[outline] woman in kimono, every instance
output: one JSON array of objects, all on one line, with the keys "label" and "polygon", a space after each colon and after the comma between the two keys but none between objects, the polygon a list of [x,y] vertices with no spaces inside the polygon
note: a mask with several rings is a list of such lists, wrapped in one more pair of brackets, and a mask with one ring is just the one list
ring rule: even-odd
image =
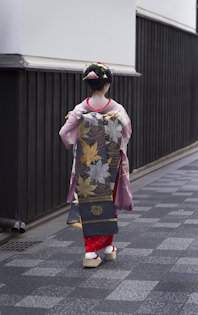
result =
[{"label": "woman in kimono", "polygon": [[117,222],[117,209],[133,210],[133,205],[132,196],[130,190],[128,160],[126,155],[127,145],[131,135],[131,122],[123,106],[112,99],[107,99],[104,95],[108,92],[112,79],[112,74],[109,68],[105,65],[98,62],[87,66],[83,74],[83,80],[88,84],[92,91],[92,96],[86,99],[75,107],[66,117],[67,121],[62,127],[59,134],[66,148],[68,149],[73,146],[74,157],[69,192],[67,200],[71,205],[69,217],[67,223],[76,226],[82,226],[84,237],[86,253],[83,262],[83,267],[97,267],[102,261],[96,252],[104,248],[105,260],[114,260],[116,257],[116,249],[112,243],[114,234],[118,233]]}]

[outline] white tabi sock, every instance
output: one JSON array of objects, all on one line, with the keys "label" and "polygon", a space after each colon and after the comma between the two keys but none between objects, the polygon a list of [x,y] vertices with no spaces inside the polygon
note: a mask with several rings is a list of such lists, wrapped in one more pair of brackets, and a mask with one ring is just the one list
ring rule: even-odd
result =
[{"label": "white tabi sock", "polygon": [[[109,254],[113,252],[113,247],[114,246],[110,245],[106,247],[104,251],[104,254]],[[115,250],[116,250],[115,246],[114,249]]]},{"label": "white tabi sock", "polygon": [[89,253],[85,253],[85,259],[93,259],[97,257],[97,254],[94,252],[87,252]]}]

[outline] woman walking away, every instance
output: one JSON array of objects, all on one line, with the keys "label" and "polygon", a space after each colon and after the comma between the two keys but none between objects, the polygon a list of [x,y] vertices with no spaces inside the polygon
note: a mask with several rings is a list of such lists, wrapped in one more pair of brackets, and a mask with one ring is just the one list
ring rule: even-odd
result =
[{"label": "woman walking away", "polygon": [[92,96],[86,99],[72,110],[66,117],[66,122],[62,127],[59,133],[63,142],[67,149],[73,146],[74,157],[69,192],[67,201],[71,203],[71,207],[67,223],[73,225],[82,226],[84,237],[86,253],[83,262],[83,267],[97,267],[102,261],[96,252],[104,248],[105,260],[114,260],[116,257],[116,249],[112,244],[114,234],[118,233],[117,220],[117,209],[133,210],[133,205],[132,196],[130,190],[128,160],[126,155],[127,145],[131,135],[131,122],[123,106],[112,99],[107,99],[104,95],[108,92],[112,79],[112,74],[109,68],[105,65],[98,62],[87,66],[83,74],[83,79],[90,87],[92,91]]}]

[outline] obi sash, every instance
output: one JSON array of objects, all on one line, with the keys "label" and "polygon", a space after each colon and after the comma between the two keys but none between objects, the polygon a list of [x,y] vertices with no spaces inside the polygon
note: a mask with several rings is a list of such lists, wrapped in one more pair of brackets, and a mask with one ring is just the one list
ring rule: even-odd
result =
[{"label": "obi sash", "polygon": [[115,116],[114,114],[107,114],[103,115],[97,112],[83,113],[80,123],[76,151],[76,164],[75,168],[76,188],[68,219],[68,223],[81,220],[84,236],[101,236],[115,234],[118,232],[117,221],[113,200],[113,196],[115,184],[118,174],[118,169],[120,158],[120,149],[122,133],[122,126],[120,122]]}]

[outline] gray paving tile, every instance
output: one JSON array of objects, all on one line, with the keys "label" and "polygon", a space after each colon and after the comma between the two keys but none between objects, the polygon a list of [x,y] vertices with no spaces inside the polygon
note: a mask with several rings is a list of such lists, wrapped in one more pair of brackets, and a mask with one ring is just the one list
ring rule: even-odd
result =
[{"label": "gray paving tile", "polygon": [[141,236],[143,237],[152,238],[156,237],[157,238],[165,238],[169,235],[169,231],[167,230],[163,230],[163,231],[158,229],[154,230],[153,227],[149,227],[148,230],[143,232],[143,230]]},{"label": "gray paving tile", "polygon": [[39,296],[26,296],[25,298],[15,304],[16,307],[23,307],[40,308],[48,309],[52,308],[60,302],[60,301],[64,299],[61,297],[57,297]]},{"label": "gray paving tile", "polygon": [[0,310],[2,315],[21,315],[48,315],[48,309],[38,308],[34,309],[36,308],[17,307],[7,306],[1,306]]},{"label": "gray paving tile", "polygon": [[13,253],[9,252],[0,252],[0,263],[4,261],[11,256],[13,256]]},{"label": "gray paving tile", "polygon": [[91,288],[108,289],[114,289],[118,286],[121,281],[122,280],[114,279],[106,279],[104,282],[104,279],[92,278],[88,278],[90,279],[86,279],[78,286],[81,288]]},{"label": "gray paving tile", "polygon": [[193,292],[187,302],[188,305],[188,303],[191,304],[198,304],[198,293],[196,292],[194,292],[194,294]]},{"label": "gray paving tile", "polygon": [[197,315],[198,313],[198,305],[194,304],[186,304],[182,309],[180,313],[178,314],[181,315]]},{"label": "gray paving tile", "polygon": [[161,256],[149,256],[144,259],[144,263],[155,264],[162,264],[169,265],[174,264],[177,260],[178,258],[177,257]]},{"label": "gray paving tile", "polygon": [[198,274],[198,265],[177,265],[176,263],[175,267],[174,265],[170,271],[171,272],[186,273]]},{"label": "gray paving tile", "polygon": [[0,294],[0,306],[12,306],[16,304],[16,303],[22,299],[22,297],[18,295],[6,294]]},{"label": "gray paving tile", "polygon": [[134,211],[148,211],[153,207],[136,206],[135,206],[133,210]]},{"label": "gray paving tile", "polygon": [[[122,312],[120,312],[116,310],[114,313],[114,311],[110,311],[104,312],[106,311],[99,311],[95,310],[93,311],[89,311],[89,315],[127,315],[129,314],[127,310],[127,313],[120,311]],[[81,312],[80,315],[87,315],[87,313],[85,312]],[[113,307],[115,304],[116,303],[113,303]]]},{"label": "gray paving tile", "polygon": [[39,264],[38,267],[46,267],[59,268],[63,269],[61,268],[66,268],[74,264],[74,261],[66,260],[59,259],[59,258],[58,256],[56,260],[52,260],[50,259],[42,261],[43,262]]},{"label": "gray paving tile", "polygon": [[133,269],[131,273],[127,276],[127,280],[139,280],[143,281],[146,280],[146,281],[150,280],[155,281],[159,281],[170,269],[172,265],[164,264],[150,264],[140,263],[137,267]]},{"label": "gray paving tile", "polygon": [[134,314],[135,312],[139,307],[141,302],[135,301],[124,301],[124,304],[123,301],[113,300],[106,299],[97,307],[93,310],[96,310],[102,312],[102,314],[109,315],[113,314],[117,315],[118,314],[123,315],[127,314],[128,315]]},{"label": "gray paving tile", "polygon": [[150,196],[148,194],[134,193],[134,197],[141,199],[142,198],[147,198]]},{"label": "gray paving tile", "polygon": [[195,212],[193,211],[186,211],[183,209],[179,209],[176,211],[172,211],[168,213],[168,215],[177,216],[190,216]]},{"label": "gray paving tile", "polygon": [[129,225],[131,223],[129,222],[118,221],[118,227],[125,227]]},{"label": "gray paving tile", "polygon": [[176,315],[181,308],[184,302],[188,297],[188,295],[184,293],[165,292],[161,291],[161,292],[154,291],[147,297],[145,301],[140,307],[137,312],[137,314],[159,314]]},{"label": "gray paving tile", "polygon": [[131,301],[143,301],[148,295],[151,291],[158,283],[158,281],[147,281],[129,280],[125,280],[106,298],[109,300]]},{"label": "gray paving tile", "polygon": [[197,203],[198,202],[198,198],[188,198],[184,200],[186,201],[184,202],[196,202]]},{"label": "gray paving tile", "polygon": [[137,214],[131,213],[129,214],[120,214],[118,215],[118,219],[131,219],[138,218],[142,215],[141,214]]},{"label": "gray paving tile", "polygon": [[174,228],[172,229],[177,228],[182,224],[180,223],[165,222],[159,222],[155,224],[154,223],[153,227],[158,228]]},{"label": "gray paving tile", "polygon": [[113,270],[109,270],[101,269],[103,270],[98,270],[94,273],[93,274],[91,277],[91,278],[108,279],[119,279],[123,280],[124,279],[129,275],[131,271],[116,270],[116,272]]},{"label": "gray paving tile", "polygon": [[83,247],[67,247],[64,249],[64,253],[69,254],[84,254],[85,252],[85,248]]},{"label": "gray paving tile", "polygon": [[164,239],[164,236],[163,238],[157,237],[147,237],[147,233],[146,232],[146,236],[142,237],[144,236],[140,235],[142,236],[136,235],[135,239],[134,237],[131,243],[130,244],[132,245],[128,246],[128,247],[132,248],[147,249],[152,249],[157,247]]},{"label": "gray paving tile", "polygon": [[179,258],[177,262],[176,263],[176,264],[181,265],[197,265],[198,267],[198,258],[190,257],[183,257]]},{"label": "gray paving tile", "polygon": [[157,291],[172,292],[182,292],[191,293],[194,287],[195,287],[195,283],[193,282],[188,282],[184,279],[183,281],[181,280],[182,274],[178,274],[180,277],[180,279],[174,280],[173,276],[172,275],[172,279],[168,280],[165,278],[165,280],[161,280],[156,286],[156,287],[153,289]]},{"label": "gray paving tile", "polygon": [[189,249],[192,250],[198,250],[198,239],[194,239],[196,240],[190,245]]},{"label": "gray paving tile", "polygon": [[119,255],[117,255],[117,257],[115,261],[109,261],[103,260],[102,264],[101,264],[99,269],[102,270],[114,270],[115,273],[117,270],[130,271],[142,260],[142,257],[136,256],[134,257],[130,256],[130,259],[126,259],[125,256]]},{"label": "gray paving tile", "polygon": [[50,241],[50,243],[46,246],[53,247],[57,247],[55,248],[59,247],[63,247],[64,248],[72,244],[74,242],[72,241],[67,241],[53,240],[54,241]]},{"label": "gray paving tile", "polygon": [[144,256],[142,257],[149,255],[153,252],[153,249],[149,249],[137,248],[126,248],[122,249],[118,254],[120,255],[131,256],[131,255],[134,256]]},{"label": "gray paving tile", "polygon": [[174,237],[176,238],[168,238],[163,241],[157,248],[157,249],[164,250],[184,250],[188,248],[188,246],[195,240],[192,238],[178,238]]},{"label": "gray paving tile", "polygon": [[40,296],[57,297],[65,297],[75,290],[75,287],[59,286],[52,284],[48,284],[50,285],[44,285],[34,290],[32,293],[33,296]]},{"label": "gray paving tile", "polygon": [[178,207],[178,204],[163,203],[160,203],[158,204],[154,207],[161,208],[174,208]]},{"label": "gray paving tile", "polygon": [[194,185],[185,185],[185,186],[181,188],[181,190],[186,191],[197,191],[197,185],[196,184]]},{"label": "gray paving tile", "polygon": [[134,204],[136,205],[140,203],[141,201],[133,198]]},{"label": "gray paving tile", "polygon": [[13,267],[33,267],[38,265],[44,261],[45,260],[33,259],[15,259],[9,262],[10,263],[5,264],[5,266],[10,267],[10,266]]},{"label": "gray paving tile", "polygon": [[135,219],[135,222],[140,223],[155,223],[160,221],[160,219],[158,218],[139,218]]},{"label": "gray paving tile", "polygon": [[98,298],[101,302],[101,298],[103,300],[110,294],[112,290],[111,289],[97,288],[91,287],[93,288],[84,288],[76,287],[78,288],[74,288],[74,290],[72,290],[71,294],[68,295],[68,297],[77,298],[85,298],[94,299],[98,300]]},{"label": "gray paving tile", "polygon": [[93,268],[83,268],[82,264],[82,262],[78,268],[77,268],[72,265],[72,266],[62,270],[57,276],[57,277],[70,278],[89,278],[96,270]]},{"label": "gray paving tile", "polygon": [[67,315],[65,314],[73,315],[80,314],[83,312],[87,312],[85,313],[89,314],[91,310],[98,306],[100,304],[100,300],[94,299],[83,298],[79,298],[67,297],[60,303],[52,309],[49,311],[48,315]]},{"label": "gray paving tile", "polygon": [[193,224],[198,225],[198,219],[188,219],[184,221],[184,224],[190,224],[195,225]]},{"label": "gray paving tile", "polygon": [[58,268],[42,267],[37,267],[33,268],[29,270],[22,274],[25,276],[35,276],[54,277],[63,270],[61,269],[63,268]]},{"label": "gray paving tile", "polygon": [[125,248],[131,244],[130,242],[119,242],[115,241],[117,242],[113,242],[114,246],[118,249],[120,249]]}]

